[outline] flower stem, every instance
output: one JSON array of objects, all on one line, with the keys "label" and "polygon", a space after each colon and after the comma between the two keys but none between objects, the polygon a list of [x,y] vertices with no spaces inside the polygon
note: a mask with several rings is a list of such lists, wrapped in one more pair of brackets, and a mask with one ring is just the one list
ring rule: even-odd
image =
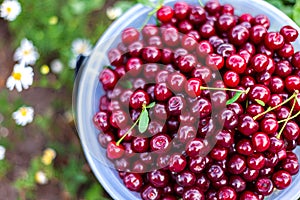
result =
[{"label": "flower stem", "polygon": [[294,95],[294,99],[295,99],[293,103],[292,107],[287,118],[287,119],[282,127],[280,131],[276,137],[279,139],[280,139],[282,133],[288,122],[291,117],[293,111],[295,107],[297,100],[297,96]]},{"label": "flower stem", "polygon": [[294,98],[295,98],[298,93],[296,92],[286,100],[283,102],[274,107],[270,108],[272,107],[270,107],[265,111],[253,117],[254,120],[258,119],[259,117],[265,115],[265,114],[278,108],[287,103]]},{"label": "flower stem", "polygon": [[212,90],[227,91],[231,91],[236,92],[247,93],[247,91],[250,91],[248,89],[246,90],[230,89],[231,88],[220,88],[208,87],[200,86],[200,90]]}]

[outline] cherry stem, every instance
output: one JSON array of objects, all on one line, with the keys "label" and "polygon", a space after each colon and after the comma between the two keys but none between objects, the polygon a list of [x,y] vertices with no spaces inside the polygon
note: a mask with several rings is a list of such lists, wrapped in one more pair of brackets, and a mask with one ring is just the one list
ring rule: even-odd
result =
[{"label": "cherry stem", "polygon": [[208,87],[200,86],[200,90],[215,90],[228,91],[239,92],[244,93],[248,93],[249,91],[249,89],[245,90],[232,89],[228,88],[220,88]]},{"label": "cherry stem", "polygon": [[293,116],[289,118],[278,121],[278,123],[280,123],[291,120],[299,116],[300,115],[300,111],[298,112]]},{"label": "cherry stem", "polygon": [[156,6],[153,10],[149,12],[145,21],[141,27],[140,30],[141,30],[146,26],[150,19],[163,5],[163,4]]},{"label": "cherry stem", "polygon": [[204,7],[204,5],[202,1],[203,0],[198,0],[198,1],[200,5],[200,6]]},{"label": "cherry stem", "polygon": [[297,96],[298,92],[297,90],[295,93],[294,91],[294,94],[288,98],[288,99],[274,107],[270,108],[272,107],[270,107],[265,111],[253,117],[254,120],[258,119],[259,117],[265,115],[265,114],[278,108],[287,103],[291,100]]},{"label": "cherry stem", "polygon": [[[124,139],[133,129],[138,123],[139,122],[142,115],[140,114],[138,118],[135,122],[125,134],[116,142],[116,145],[119,146],[120,144]],[[146,104],[145,102],[142,106],[142,112],[140,113],[144,112],[145,109],[147,109]]]},{"label": "cherry stem", "polygon": [[288,122],[291,117],[293,111],[295,107],[297,100],[297,95],[293,95],[295,100],[294,101],[291,109],[287,118],[287,119],[281,129],[277,136],[278,139],[280,139],[282,133]]}]

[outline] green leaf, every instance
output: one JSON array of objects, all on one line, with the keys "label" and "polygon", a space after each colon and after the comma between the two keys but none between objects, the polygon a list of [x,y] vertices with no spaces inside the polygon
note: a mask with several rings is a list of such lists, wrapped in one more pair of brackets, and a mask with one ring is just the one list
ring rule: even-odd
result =
[{"label": "green leaf", "polygon": [[164,0],[158,0],[158,5],[163,5],[164,4]]},{"label": "green leaf", "polygon": [[154,102],[150,103],[150,104],[145,107],[147,108],[153,108],[156,104],[157,103]]},{"label": "green leaf", "polygon": [[146,6],[148,6],[154,8],[155,8],[155,4],[149,0],[138,0],[138,3],[142,4]]},{"label": "green leaf", "polygon": [[300,24],[300,1],[298,0],[297,0],[295,6],[294,5],[293,15],[293,19],[299,26]]},{"label": "green leaf", "polygon": [[234,96],[226,102],[226,105],[229,105],[237,101],[239,98],[243,93],[244,92],[236,92]]},{"label": "green leaf", "polygon": [[147,109],[144,109],[141,113],[140,119],[139,120],[139,124],[138,126],[140,133],[144,133],[147,130],[149,122],[149,118]]},{"label": "green leaf", "polygon": [[131,82],[128,80],[123,80],[125,81],[121,81],[120,84],[120,85],[126,89],[132,89],[133,87],[132,82]]},{"label": "green leaf", "polygon": [[264,107],[265,105],[265,104],[262,100],[256,99],[254,100],[260,105]]}]

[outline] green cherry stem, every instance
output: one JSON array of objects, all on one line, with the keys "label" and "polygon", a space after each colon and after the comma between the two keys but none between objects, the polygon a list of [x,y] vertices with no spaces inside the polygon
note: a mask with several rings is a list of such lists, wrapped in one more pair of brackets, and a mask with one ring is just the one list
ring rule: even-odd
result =
[{"label": "green cherry stem", "polygon": [[[116,145],[119,146],[120,144],[124,139],[133,129],[138,123],[139,122],[142,115],[140,114],[138,118],[135,122],[125,134],[116,142]],[[145,103],[142,105],[142,112],[140,113],[144,112],[145,109],[147,109],[147,107]]]},{"label": "green cherry stem", "polygon": [[249,89],[245,90],[232,89],[228,88],[220,88],[208,87],[200,86],[200,90],[217,90],[221,91],[219,90],[224,91],[231,91],[235,92],[248,93]]},{"label": "green cherry stem", "polygon": [[151,18],[163,5],[164,4],[159,4],[159,5],[155,7],[152,11],[149,12],[146,19],[142,25],[140,29],[141,30],[145,27]]},{"label": "green cherry stem", "polygon": [[265,111],[253,117],[254,120],[256,120],[261,116],[265,115],[265,114],[278,108],[287,103],[297,96],[298,92],[299,91],[295,91],[293,95],[288,98],[288,99],[274,107],[270,108],[272,107],[270,107]]},{"label": "green cherry stem", "polygon": [[297,100],[297,95],[294,95],[294,99],[295,99],[293,103],[292,107],[287,118],[287,120],[286,120],[277,136],[276,136],[279,140],[281,136],[281,135],[289,120],[288,119],[290,119],[291,116],[296,104]]},{"label": "green cherry stem", "polygon": [[278,123],[283,123],[283,122],[291,120],[299,116],[300,115],[300,111],[298,112],[294,115],[289,118],[278,121]]},{"label": "green cherry stem", "polygon": [[203,0],[198,0],[199,3],[201,7],[204,7],[204,5],[202,1]]}]

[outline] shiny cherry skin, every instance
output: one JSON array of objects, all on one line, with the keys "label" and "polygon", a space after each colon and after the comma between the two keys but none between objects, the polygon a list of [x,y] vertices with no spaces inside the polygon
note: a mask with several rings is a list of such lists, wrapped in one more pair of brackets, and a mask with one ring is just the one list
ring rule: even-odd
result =
[{"label": "shiny cherry skin", "polygon": [[240,196],[240,200],[259,200],[258,196],[254,193],[250,191],[244,191]]},{"label": "shiny cherry skin", "polygon": [[235,189],[229,186],[225,186],[221,188],[220,188],[218,192],[217,193],[217,197],[218,199],[227,200],[236,200],[237,198],[237,194],[235,190],[233,190]]},{"label": "shiny cherry skin", "polygon": [[147,173],[147,176],[149,181],[153,186],[158,188],[162,188],[166,186],[167,186],[168,183],[170,178],[169,174],[165,171],[163,170],[154,170],[154,171]]},{"label": "shiny cherry skin", "polygon": [[188,93],[188,96],[192,97],[196,97],[200,96],[201,92],[201,88],[200,87],[202,86],[202,82],[201,79],[197,78],[191,78],[186,82],[185,87],[185,91],[187,95]]},{"label": "shiny cherry skin", "polygon": [[237,25],[232,28],[229,33],[229,41],[233,44],[239,46],[245,44],[249,37],[249,30],[245,27],[241,25]]},{"label": "shiny cherry skin", "polygon": [[249,99],[255,101],[257,99],[263,101],[265,103],[267,103],[270,99],[271,92],[270,92],[269,88],[263,85],[259,84],[252,86],[251,88],[248,95]]},{"label": "shiny cherry skin", "polygon": [[270,49],[277,50],[283,47],[284,45],[284,38],[280,33],[276,32],[268,32],[265,37],[264,42],[265,46]]},{"label": "shiny cherry skin", "polygon": [[161,197],[161,193],[162,195],[161,189],[159,189],[149,184],[149,185],[144,186],[141,192],[141,196],[143,200],[159,200]]},{"label": "shiny cherry skin", "polygon": [[265,133],[262,132],[259,132],[255,133],[252,137],[252,144],[255,150],[259,152],[263,152],[267,150],[268,149],[270,145],[270,141],[269,136]]},{"label": "shiny cherry skin", "polygon": [[138,90],[134,92],[131,96],[129,102],[130,107],[134,109],[141,109],[144,104],[147,105],[150,103],[150,99],[148,94],[143,90]]},{"label": "shiny cherry skin", "polygon": [[246,165],[246,161],[244,157],[241,155],[236,154],[232,155],[229,159],[227,164],[228,170],[231,173],[236,175],[240,174],[245,170],[247,166]]},{"label": "shiny cherry skin", "polygon": [[290,185],[292,181],[292,177],[291,176],[288,172],[284,170],[280,170],[280,171],[275,172],[272,177],[272,182],[273,180],[274,185],[277,189],[282,190],[286,188]]},{"label": "shiny cherry skin", "polygon": [[300,90],[300,77],[295,75],[291,75],[287,77],[286,77],[284,82],[285,84],[286,89],[291,92],[292,92],[296,90]]},{"label": "shiny cherry skin", "polygon": [[193,186],[196,182],[196,178],[197,180],[195,173],[192,172],[188,170],[185,170],[181,172],[176,176],[176,182],[180,185],[184,187],[189,187]]},{"label": "shiny cherry skin", "polygon": [[237,192],[241,192],[245,190],[246,188],[246,184],[247,184],[246,182],[241,176],[237,175],[232,175],[231,177],[230,175],[229,182],[229,186],[230,186]]},{"label": "shiny cherry skin", "polygon": [[246,64],[245,60],[239,55],[235,54],[228,57],[228,59],[226,61],[226,67],[231,70],[239,74],[243,73],[246,69]]},{"label": "shiny cherry skin", "polygon": [[134,191],[140,191],[141,187],[142,189],[143,184],[143,180],[141,175],[136,173],[128,173],[128,175],[127,173],[123,179],[124,184],[129,190]]},{"label": "shiny cherry skin", "polygon": [[126,45],[132,44],[134,42],[139,40],[140,35],[139,31],[133,28],[129,28],[125,29],[122,33],[122,42]]},{"label": "shiny cherry skin", "polygon": [[187,17],[189,13],[190,9],[188,4],[184,2],[176,2],[174,5],[174,15],[178,20],[182,20],[186,18],[187,18]]},{"label": "shiny cherry skin", "polygon": [[223,78],[225,85],[229,87],[234,88],[238,86],[240,82],[240,78],[238,74],[239,73],[237,73],[234,71],[227,71],[223,76]]},{"label": "shiny cherry skin", "polygon": [[193,187],[188,189],[183,193],[183,200],[205,200],[205,196],[203,192],[197,187]]},{"label": "shiny cherry skin", "polygon": [[99,80],[102,84],[103,88],[106,90],[113,89],[117,83],[118,79],[118,78],[117,74],[112,70],[107,68],[105,69],[101,72],[99,76]]},{"label": "shiny cherry skin", "polygon": [[191,54],[190,54],[183,56],[179,58],[178,62],[178,66],[181,72],[186,73],[188,73],[195,69],[197,62],[196,57]]},{"label": "shiny cherry skin", "polygon": [[247,166],[251,169],[259,170],[260,169],[264,167],[265,163],[265,158],[263,154],[261,153],[256,153],[249,155],[247,159]]},{"label": "shiny cherry skin", "polygon": [[298,35],[298,31],[294,28],[288,25],[285,25],[287,26],[283,26],[280,30],[280,34],[285,38],[283,39],[287,42],[293,42],[297,39]]},{"label": "shiny cherry skin", "polygon": [[165,83],[160,83],[155,86],[154,93],[156,100],[161,101],[167,101],[170,97],[171,99],[172,93]]},{"label": "shiny cherry skin", "polygon": [[159,49],[155,47],[147,47],[143,49],[142,53],[142,57],[145,62],[150,63],[158,63],[160,60],[162,55]]},{"label": "shiny cherry skin", "polygon": [[171,97],[168,101],[167,105],[166,109],[167,107],[167,112],[169,116],[177,116],[181,114],[182,112],[183,114],[183,112],[186,107],[186,102],[184,98],[180,96],[175,96]]},{"label": "shiny cherry skin", "polygon": [[174,14],[174,9],[173,11],[172,7],[168,6],[162,6],[157,12],[157,19],[164,23],[169,22],[172,18]]},{"label": "shiny cherry skin", "polygon": [[278,121],[276,119],[270,118],[264,118],[260,123],[260,127],[261,131],[270,135],[274,134],[278,129],[279,127]]},{"label": "shiny cherry skin", "polygon": [[260,25],[257,25],[253,26],[250,30],[249,39],[250,37],[251,42],[255,43],[253,44],[258,44],[262,42],[264,38],[267,33],[267,30],[264,26]]},{"label": "shiny cherry skin", "polygon": [[254,152],[254,151],[251,141],[248,139],[244,139],[240,140],[237,144],[236,147],[237,152],[242,155],[249,156],[253,154]]},{"label": "shiny cherry skin", "polygon": [[182,155],[178,154],[174,154],[172,155],[171,155],[169,163],[169,170],[173,172],[179,172],[183,171],[187,163],[186,158]]},{"label": "shiny cherry skin", "polygon": [[114,160],[120,158],[124,155],[125,149],[124,151],[124,146],[120,144],[121,145],[117,145],[115,141],[112,141],[108,143],[107,147],[106,154],[109,159]]},{"label": "shiny cherry skin", "polygon": [[197,47],[196,48],[196,52],[197,54],[200,58],[204,58],[210,54],[212,54],[214,50],[213,49],[212,45],[208,42],[209,41],[204,40],[200,42],[199,43]]},{"label": "shiny cherry skin", "polygon": [[265,70],[266,70],[267,66],[268,66],[269,60],[267,56],[263,54],[257,54],[253,57],[252,58],[250,62],[251,62],[251,67],[253,67],[253,69],[257,72],[261,72]]},{"label": "shiny cherry skin", "polygon": [[259,126],[258,122],[253,119],[250,115],[241,115],[239,118],[239,123],[238,130],[244,135],[248,136],[253,134],[257,132],[259,128]]}]

